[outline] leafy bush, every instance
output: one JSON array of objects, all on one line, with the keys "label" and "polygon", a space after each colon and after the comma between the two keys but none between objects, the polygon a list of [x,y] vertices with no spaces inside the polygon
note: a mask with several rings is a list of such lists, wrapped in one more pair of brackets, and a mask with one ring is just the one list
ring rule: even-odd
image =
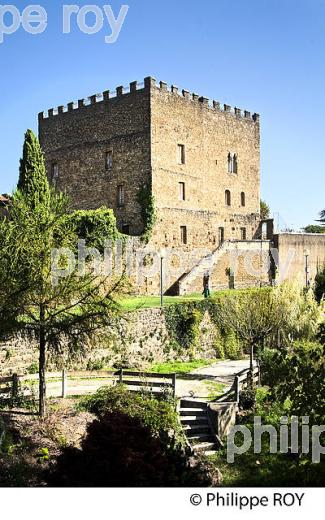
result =
[{"label": "leafy bush", "polygon": [[315,296],[318,302],[322,302],[320,301],[324,298],[325,292],[325,263],[322,269],[322,270],[317,273],[315,280],[315,287],[314,292],[315,290]]},{"label": "leafy bush", "polygon": [[239,407],[243,410],[251,410],[255,406],[256,398],[255,393],[256,395],[256,389],[253,387],[249,387],[245,389],[240,393],[239,403]]},{"label": "leafy bush", "polygon": [[95,210],[81,210],[75,211],[66,216],[67,224],[71,224],[79,239],[85,239],[87,247],[93,247],[98,249],[98,251],[103,252],[104,248],[104,242],[107,240],[115,241],[120,235],[116,226],[116,219],[113,210],[103,207]]},{"label": "leafy bush", "polygon": [[105,414],[119,412],[127,415],[138,420],[145,426],[167,446],[178,445],[185,446],[183,433],[176,410],[176,404],[172,398],[163,396],[160,400],[149,393],[143,392],[142,394],[129,391],[124,385],[119,384],[112,387],[102,387],[94,394],[83,399],[80,404],[81,409],[84,409],[102,418]]},{"label": "leafy bush", "polygon": [[167,449],[158,437],[153,436],[151,429],[143,424],[141,420],[119,411],[106,413],[88,426],[86,438],[82,441],[81,450],[72,447],[64,448],[62,454],[59,458],[54,473],[48,475],[48,481],[50,485],[76,487],[115,487],[207,486],[212,485],[211,473],[212,467],[203,463],[197,463],[195,467],[191,468],[183,451],[179,449]]},{"label": "leafy bush", "polygon": [[308,415],[310,418],[310,423],[320,424],[325,416],[325,380],[324,376],[325,364],[325,346],[318,343],[299,342],[294,344],[292,348],[288,350],[273,351],[274,353],[267,352],[262,357],[262,375],[264,384],[270,385],[272,398],[283,403],[290,398],[291,404],[292,414],[300,416]]},{"label": "leafy bush", "polygon": [[157,214],[155,204],[155,199],[152,193],[151,187],[147,185],[143,185],[140,189],[138,193],[138,202],[140,206],[141,210],[141,214],[143,222],[144,228],[142,236],[142,240],[146,243],[150,241],[157,218]]}]

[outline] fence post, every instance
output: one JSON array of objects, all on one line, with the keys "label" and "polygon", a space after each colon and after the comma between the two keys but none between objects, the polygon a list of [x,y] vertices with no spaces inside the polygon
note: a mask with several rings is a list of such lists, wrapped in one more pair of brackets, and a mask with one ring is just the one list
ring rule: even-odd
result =
[{"label": "fence post", "polygon": [[67,394],[67,374],[65,369],[63,369],[62,372],[62,398],[65,398]]},{"label": "fence post", "polygon": [[173,398],[177,397],[176,396],[176,373],[174,374],[172,374],[172,378],[173,392]]},{"label": "fence post", "polygon": [[12,399],[13,399],[18,396],[19,383],[19,379],[17,374],[15,372],[12,376]]},{"label": "fence post", "polygon": [[239,380],[239,376],[235,376],[235,399],[237,403],[239,402],[240,392]]},{"label": "fence post", "polygon": [[121,367],[119,375],[119,383],[121,383],[122,385],[123,381],[123,370]]}]

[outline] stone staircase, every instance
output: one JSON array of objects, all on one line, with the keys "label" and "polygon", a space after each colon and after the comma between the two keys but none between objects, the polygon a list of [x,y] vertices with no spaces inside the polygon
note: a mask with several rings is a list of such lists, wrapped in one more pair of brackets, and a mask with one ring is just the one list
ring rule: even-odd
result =
[{"label": "stone staircase", "polygon": [[236,252],[239,254],[247,251],[259,253],[262,251],[269,251],[270,247],[270,240],[252,240],[226,240],[216,249],[204,257],[187,273],[182,276],[178,281],[178,295],[185,295],[196,291],[192,289],[196,282],[200,281],[200,286],[201,288],[204,274],[208,271],[212,273],[213,269],[221,258],[225,253]]},{"label": "stone staircase", "polygon": [[200,453],[208,456],[215,454],[218,449],[217,439],[213,431],[209,421],[207,403],[200,401],[185,399],[181,399],[179,411],[180,419],[181,423],[189,444],[194,453]]},{"label": "stone staircase", "polygon": [[190,272],[186,274],[179,280],[178,287],[179,295],[184,295],[188,293],[188,289],[191,284],[198,278],[202,279],[205,272],[210,270],[215,266],[217,262],[225,252],[230,250],[233,243],[229,241],[225,241],[216,249],[200,260],[193,268]]}]

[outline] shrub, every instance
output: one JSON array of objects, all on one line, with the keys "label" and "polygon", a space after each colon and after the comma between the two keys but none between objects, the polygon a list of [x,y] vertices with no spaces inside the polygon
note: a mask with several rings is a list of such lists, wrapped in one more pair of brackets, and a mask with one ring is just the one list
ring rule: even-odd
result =
[{"label": "shrub", "polygon": [[324,298],[325,292],[325,263],[322,269],[322,270],[317,273],[315,280],[315,290],[314,288],[315,293],[315,297],[318,302],[322,302],[320,301]]},{"label": "shrub", "polygon": [[66,218],[68,224],[72,225],[79,239],[85,239],[87,247],[93,247],[98,249],[98,251],[103,252],[104,248],[104,242],[107,240],[115,241],[120,235],[116,226],[116,219],[113,210],[103,207],[95,210],[79,210],[67,215]]},{"label": "shrub", "polygon": [[179,422],[176,410],[176,405],[173,399],[167,396],[163,396],[159,399],[148,392],[143,392],[142,394],[129,391],[124,385],[119,384],[112,387],[102,387],[94,394],[85,398],[81,401],[80,407],[96,415],[100,418],[106,414],[118,412],[123,413],[140,421],[140,423],[149,428],[153,435],[157,436],[166,446],[173,446],[177,445],[184,446],[184,438],[181,426]]},{"label": "shrub", "polygon": [[121,412],[106,412],[100,419],[90,424],[87,429],[87,435],[82,442],[81,450],[72,447],[64,448],[54,472],[48,475],[48,481],[50,485],[76,487],[118,487],[205,486],[213,485],[208,466],[202,463],[197,463],[195,469],[191,469],[185,455],[180,449],[167,449],[160,439],[154,436],[150,428],[142,423],[140,419]]}]

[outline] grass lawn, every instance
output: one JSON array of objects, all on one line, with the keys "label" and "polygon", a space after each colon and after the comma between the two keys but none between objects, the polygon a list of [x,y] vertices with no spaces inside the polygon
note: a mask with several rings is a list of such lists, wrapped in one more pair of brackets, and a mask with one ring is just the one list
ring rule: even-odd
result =
[{"label": "grass lawn", "polygon": [[[133,311],[137,309],[144,308],[160,308],[160,296],[131,296],[126,298],[122,298],[119,302],[123,310],[128,311]],[[203,299],[202,294],[197,293],[193,294],[184,296],[164,296],[164,305],[170,305],[179,303],[183,303],[189,301],[199,301]]]},{"label": "grass lawn", "polygon": [[[124,311],[132,311],[143,308],[160,308],[160,296],[128,296],[118,300],[119,303]],[[204,300],[204,296],[200,293],[193,293],[193,294],[181,296],[164,296],[163,302],[165,306],[193,301],[200,301]],[[210,299],[212,299],[224,296],[230,294],[234,295],[246,292],[270,290],[268,287],[266,288],[231,289],[226,289],[213,292]]]},{"label": "grass lawn", "polygon": [[205,367],[217,362],[221,360],[213,359],[211,360],[198,360],[185,362],[179,361],[156,364],[152,365],[148,371],[153,372],[169,374],[169,373],[184,374],[188,373],[195,369]]}]

